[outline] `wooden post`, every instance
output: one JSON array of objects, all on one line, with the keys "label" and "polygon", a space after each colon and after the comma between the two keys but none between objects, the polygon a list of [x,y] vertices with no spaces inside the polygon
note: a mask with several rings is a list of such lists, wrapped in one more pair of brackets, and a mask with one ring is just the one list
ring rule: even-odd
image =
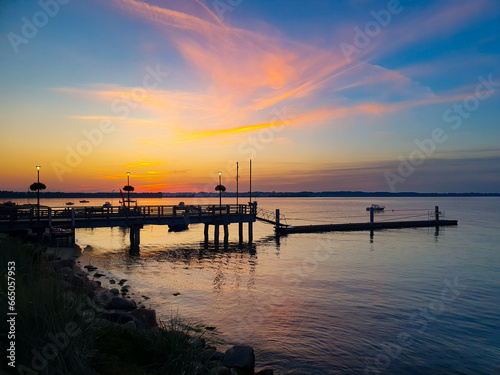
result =
[{"label": "wooden post", "polygon": [[138,248],[138,247],[140,244],[140,226],[130,226],[130,239],[131,249],[133,249]]},{"label": "wooden post", "polygon": [[214,242],[216,247],[218,247],[219,243],[219,229],[220,229],[218,224],[215,224],[214,227]]},{"label": "wooden post", "polygon": [[435,206],[435,220],[438,221],[439,221],[439,206]]},{"label": "wooden post", "polygon": [[275,228],[276,231],[279,231],[280,225],[280,210],[278,209],[276,209]]},{"label": "wooden post", "polygon": [[250,244],[253,243],[253,222],[249,222],[248,224],[248,228],[249,242]]},{"label": "wooden post", "polygon": [[226,248],[228,244],[229,234],[229,226],[228,224],[224,224],[224,245]]},{"label": "wooden post", "polygon": [[209,225],[210,224],[206,223],[204,225],[204,241],[206,244],[209,240]]},{"label": "wooden post", "polygon": [[72,208],[71,211],[71,217],[72,227],[75,227],[75,217],[74,208]]},{"label": "wooden post", "polygon": [[241,244],[243,241],[243,222],[239,222],[239,243]]},{"label": "wooden post", "polygon": [[374,223],[374,208],[372,207],[370,207],[370,223]]},{"label": "wooden post", "polygon": [[51,207],[48,207],[48,221],[49,229],[52,225],[52,211]]}]

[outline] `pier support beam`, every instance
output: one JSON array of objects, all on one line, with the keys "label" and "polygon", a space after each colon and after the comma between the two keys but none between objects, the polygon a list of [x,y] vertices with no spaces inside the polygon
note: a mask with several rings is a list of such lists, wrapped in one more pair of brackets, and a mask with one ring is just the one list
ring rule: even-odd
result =
[{"label": "pier support beam", "polygon": [[253,222],[249,222],[248,225],[248,234],[249,238],[248,240],[250,244],[253,243]]},{"label": "pier support beam", "polygon": [[204,240],[205,244],[207,244],[209,240],[209,224],[205,223],[204,226]]},{"label": "pier support beam", "polygon": [[435,220],[438,221],[439,221],[439,206],[435,206]]},{"label": "pier support beam", "polygon": [[372,207],[370,207],[370,223],[374,223],[374,208]]},{"label": "pier support beam", "polygon": [[140,225],[133,225],[129,227],[130,231],[130,239],[131,251],[134,250],[138,250],[140,243],[140,229],[144,226]]},{"label": "pier support beam", "polygon": [[224,245],[227,249],[229,237],[229,226],[230,225],[226,224],[224,226]]},{"label": "pier support beam", "polygon": [[214,240],[215,248],[218,249],[219,243],[219,236],[220,230],[219,225],[214,225]]},{"label": "pier support beam", "polygon": [[239,231],[239,244],[242,244],[243,242],[243,223],[241,222],[239,222],[239,229],[238,227]]},{"label": "pier support beam", "polygon": [[275,218],[275,231],[278,231],[280,226],[280,210],[278,209],[276,209]]}]

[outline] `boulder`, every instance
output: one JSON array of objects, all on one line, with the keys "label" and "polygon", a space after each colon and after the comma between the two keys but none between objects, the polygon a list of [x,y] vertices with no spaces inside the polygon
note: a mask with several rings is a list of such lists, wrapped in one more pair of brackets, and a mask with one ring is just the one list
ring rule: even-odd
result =
[{"label": "boulder", "polygon": [[222,364],[227,367],[240,369],[248,371],[253,371],[255,366],[255,355],[252,347],[246,346],[234,346],[225,352],[224,359]]},{"label": "boulder", "polygon": [[96,304],[102,307],[107,307],[111,301],[115,296],[114,294],[108,291],[104,291],[106,292],[96,293],[94,297],[94,302],[95,300]]},{"label": "boulder", "polygon": [[224,359],[224,354],[218,351],[214,350],[207,350],[206,353],[207,356],[210,361],[223,361]]},{"label": "boulder", "polygon": [[111,288],[113,289],[110,289],[110,291],[112,294],[117,295],[119,294],[119,290],[115,288]]},{"label": "boulder", "polygon": [[123,328],[129,331],[135,331],[137,330],[137,326],[136,323],[132,320],[127,322],[122,325]]},{"label": "boulder", "polygon": [[113,296],[107,305],[107,309],[111,309],[129,311],[136,309],[136,305],[134,301],[128,300],[124,298]]},{"label": "boulder", "polygon": [[58,273],[62,275],[68,275],[72,273],[72,269],[68,267],[62,267],[57,270]]},{"label": "boulder", "polygon": [[62,268],[63,267],[73,268],[74,264],[75,264],[75,260],[73,259],[63,259],[59,261]]},{"label": "boulder", "polygon": [[91,290],[95,290],[99,288],[100,286],[97,282],[93,281],[89,281],[88,284],[89,289]]},{"label": "boulder", "polygon": [[132,316],[138,320],[141,325],[144,325],[148,327],[153,327],[157,325],[156,317],[156,313],[155,310],[142,308],[141,309],[137,309],[133,310],[130,312]]},{"label": "boulder", "polygon": [[124,311],[118,310],[103,310],[101,309],[97,311],[97,317],[105,319],[112,322],[123,324],[134,320],[133,316],[129,313]]},{"label": "boulder", "polygon": [[86,284],[86,279],[79,276],[74,275],[73,274],[69,280],[69,281],[71,284],[77,287],[84,287]]}]

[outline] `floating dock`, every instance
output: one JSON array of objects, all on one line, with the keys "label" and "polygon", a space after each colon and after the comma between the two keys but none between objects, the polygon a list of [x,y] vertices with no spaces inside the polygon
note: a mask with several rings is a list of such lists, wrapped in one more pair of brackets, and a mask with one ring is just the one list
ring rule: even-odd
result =
[{"label": "floating dock", "polygon": [[311,233],[337,231],[368,231],[388,229],[414,228],[421,227],[429,227],[452,226],[458,225],[458,220],[427,220],[423,221],[404,221],[382,222],[376,222],[336,224],[309,225],[301,226],[276,226],[276,233],[280,235],[284,235],[292,233]]}]

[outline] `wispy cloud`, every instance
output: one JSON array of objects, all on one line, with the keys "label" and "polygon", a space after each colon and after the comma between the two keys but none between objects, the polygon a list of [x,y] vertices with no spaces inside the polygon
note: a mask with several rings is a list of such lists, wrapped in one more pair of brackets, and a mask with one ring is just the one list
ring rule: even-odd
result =
[{"label": "wispy cloud", "polygon": [[[270,120],[269,111],[277,106],[292,105],[298,113],[286,125],[296,127],[324,123],[334,124],[331,120],[360,114],[378,116],[414,107],[458,100],[470,93],[438,94],[414,81],[402,70],[389,69],[362,60],[373,52],[379,57],[420,41],[424,41],[439,32],[444,37],[470,23],[470,17],[480,14],[488,0],[482,0],[472,3],[463,1],[422,7],[403,22],[396,20],[352,62],[347,61],[339,49],[328,50],[290,40],[277,33],[251,31],[225,24],[201,1],[165,1],[161,7],[135,0],[113,0],[112,4],[118,9],[159,28],[175,47],[199,82],[191,91],[167,90],[148,90],[146,97],[135,97],[132,88],[113,84],[92,85],[85,89],[67,88],[59,89],[65,92],[110,102],[125,98],[139,104],[141,109],[150,111],[156,119],[145,119],[143,124],[169,128],[180,139],[198,140],[214,136],[234,136],[281,124]],[[97,116],[78,116],[79,119],[91,119]],[[325,105],[325,97],[330,95],[331,99]],[[344,31],[340,35],[349,35]]]}]

